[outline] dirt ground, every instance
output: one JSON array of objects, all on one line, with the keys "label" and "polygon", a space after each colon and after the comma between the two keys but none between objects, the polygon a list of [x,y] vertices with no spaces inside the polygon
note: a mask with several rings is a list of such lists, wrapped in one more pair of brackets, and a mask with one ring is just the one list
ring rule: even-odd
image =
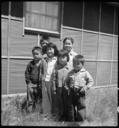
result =
[{"label": "dirt ground", "polygon": [[13,125],[18,126],[117,126],[117,89],[113,88],[108,88],[110,89],[104,89],[90,90],[87,94],[86,102],[87,104],[87,121],[83,122],[84,123],[76,122],[67,122],[62,121],[60,122],[56,120],[58,119],[53,118],[48,119],[50,120],[45,121],[43,115],[39,113],[39,108],[37,108],[35,112],[26,113],[21,110],[21,103],[23,102],[24,96],[21,96],[2,98],[1,105],[2,112],[1,115],[1,125],[5,126],[9,126]]}]

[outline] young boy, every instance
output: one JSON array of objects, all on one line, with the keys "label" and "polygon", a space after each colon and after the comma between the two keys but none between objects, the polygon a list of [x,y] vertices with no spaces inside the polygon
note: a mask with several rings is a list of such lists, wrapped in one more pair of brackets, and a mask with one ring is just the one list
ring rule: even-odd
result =
[{"label": "young boy", "polygon": [[[85,96],[85,92],[92,86],[94,82],[92,77],[88,71],[87,72],[85,68],[84,67],[84,57],[81,55],[76,55],[73,60],[73,67],[74,67],[72,71],[70,72],[69,73],[66,79],[66,83],[69,93],[70,97],[71,95],[70,102],[67,109],[69,110],[69,115],[73,122],[74,121],[84,121],[86,118],[86,113]],[[65,102],[67,102],[66,100]],[[78,110],[75,110],[76,109]]]},{"label": "young boy", "polygon": [[32,110],[34,110],[36,106],[36,103],[39,102],[40,102],[41,105],[42,99],[42,89],[41,91],[42,85],[42,78],[43,70],[42,55],[42,49],[39,47],[35,46],[32,50],[33,60],[29,62],[25,71],[25,79],[27,86],[27,101],[28,105],[27,108],[30,105],[32,105]]},{"label": "young boy", "polygon": [[45,58],[46,56],[47,44],[49,43],[50,39],[47,35],[43,35],[40,40],[40,45],[42,49],[42,54]]},{"label": "young boy", "polygon": [[67,63],[69,60],[69,56],[67,50],[60,50],[58,56],[57,62],[55,66],[54,75],[53,73],[54,77],[53,75],[54,80],[53,78],[54,84],[54,91],[56,91],[57,102],[56,105],[57,103],[58,112],[58,116],[59,120],[62,120],[64,112],[63,94],[62,90],[63,91],[64,82],[67,75],[69,71],[69,66],[68,68]]}]

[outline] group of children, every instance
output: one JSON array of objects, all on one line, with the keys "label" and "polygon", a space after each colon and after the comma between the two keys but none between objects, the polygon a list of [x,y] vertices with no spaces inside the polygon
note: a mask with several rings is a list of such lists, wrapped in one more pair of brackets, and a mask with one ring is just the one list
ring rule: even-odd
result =
[{"label": "group of children", "polygon": [[41,113],[44,114],[45,119],[52,118],[50,117],[57,116],[58,120],[71,121],[84,121],[86,118],[85,91],[90,88],[93,84],[93,79],[89,72],[84,68],[84,57],[81,55],[76,54],[72,49],[72,46],[74,42],[72,38],[70,37],[66,37],[63,41],[63,49],[59,51],[56,46],[56,45],[51,42],[50,42],[48,37],[43,37],[40,42],[41,47],[35,46],[32,51],[33,56],[33,60],[28,63],[25,73],[25,78],[27,86],[27,96],[28,106],[31,104],[34,110],[35,108],[36,103],[40,103]]}]

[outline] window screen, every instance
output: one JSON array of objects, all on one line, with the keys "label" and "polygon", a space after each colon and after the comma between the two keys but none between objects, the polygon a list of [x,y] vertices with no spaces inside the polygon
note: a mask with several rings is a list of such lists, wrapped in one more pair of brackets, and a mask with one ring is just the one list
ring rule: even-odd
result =
[{"label": "window screen", "polygon": [[118,8],[115,8],[115,27],[114,34],[118,35]]},{"label": "window screen", "polygon": [[114,18],[114,7],[113,6],[109,6],[105,4],[102,4],[101,15],[101,32],[112,34],[113,34],[113,30]]},{"label": "window screen", "polygon": [[23,2],[11,2],[11,15],[17,17],[23,17]]},{"label": "window screen", "polygon": [[87,0],[84,4],[84,29],[96,31],[99,31],[99,2],[87,2]]},{"label": "window screen", "polygon": [[1,5],[1,14],[4,15],[8,15],[9,6],[9,2],[2,2]]},{"label": "window screen", "polygon": [[82,16],[83,2],[82,1],[80,2],[64,2],[64,10],[63,21],[63,25],[66,26],[80,28],[82,28]]},{"label": "window screen", "polygon": [[59,2],[26,2],[26,6],[25,17],[26,19],[25,26],[28,27],[40,29],[44,29],[52,31],[59,31],[59,12],[60,8],[59,10],[60,7]]}]

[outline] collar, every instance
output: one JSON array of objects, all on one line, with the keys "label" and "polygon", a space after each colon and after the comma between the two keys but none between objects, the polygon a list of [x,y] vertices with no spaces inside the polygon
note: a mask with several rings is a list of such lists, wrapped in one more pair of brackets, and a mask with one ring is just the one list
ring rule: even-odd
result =
[{"label": "collar", "polygon": [[83,67],[80,71],[81,72],[85,72],[87,70]]},{"label": "collar", "polygon": [[71,55],[76,55],[77,53],[73,51],[75,50],[71,49],[72,50],[68,53]]},{"label": "collar", "polygon": [[49,58],[47,57],[45,58],[47,62],[55,60],[56,62],[57,58],[57,57],[54,56],[53,58]]},{"label": "collar", "polygon": [[83,68],[79,71],[75,71],[74,69],[74,73],[83,72],[87,71],[85,70],[87,69]]}]

